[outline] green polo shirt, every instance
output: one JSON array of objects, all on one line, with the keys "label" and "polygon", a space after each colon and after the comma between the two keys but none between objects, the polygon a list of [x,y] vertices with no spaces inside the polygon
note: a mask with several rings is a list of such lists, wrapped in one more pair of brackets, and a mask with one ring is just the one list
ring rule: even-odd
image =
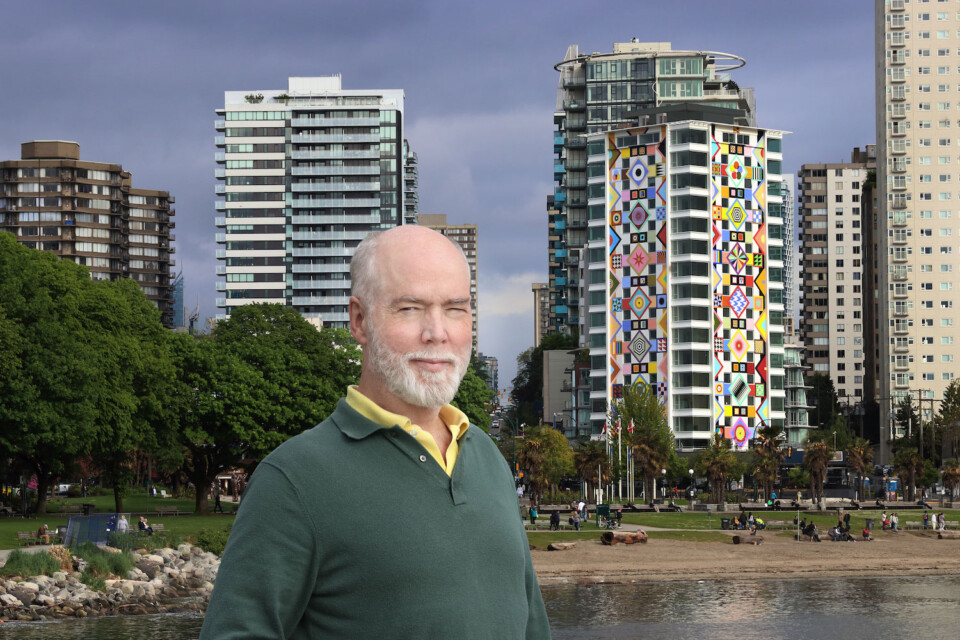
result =
[{"label": "green polo shirt", "polygon": [[471,425],[461,438],[459,454],[450,476],[415,438],[398,425],[386,428],[368,419],[342,401],[328,420],[280,446],[259,465],[247,488],[221,564],[200,638],[437,638],[478,639],[549,638],[550,631],[521,520],[509,467],[487,434]]}]

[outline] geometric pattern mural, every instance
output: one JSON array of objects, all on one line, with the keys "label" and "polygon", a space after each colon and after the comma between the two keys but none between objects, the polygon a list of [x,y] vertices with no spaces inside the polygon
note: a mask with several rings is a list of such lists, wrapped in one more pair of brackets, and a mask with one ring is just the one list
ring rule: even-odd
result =
[{"label": "geometric pattern mural", "polygon": [[[665,127],[659,126],[607,133],[607,252],[610,286],[608,327],[609,379],[612,400],[621,399],[624,387],[650,387],[656,394],[662,406],[668,401],[668,295],[666,171]],[[615,136],[637,136],[649,143],[617,148]]]},{"label": "geometric pattern mural", "polygon": [[711,129],[712,284],[713,306],[713,407],[715,432],[731,440],[736,448],[744,449],[757,430],[770,422],[770,395],[768,369],[769,341],[767,328],[768,310],[768,277],[766,164],[764,131],[715,126]]},{"label": "geometric pattern mural", "polygon": [[[714,432],[731,440],[734,448],[744,449],[760,428],[770,423],[768,307],[767,186],[764,130],[710,125],[709,193],[712,317],[712,411]],[[646,386],[655,392],[661,404],[669,407],[669,259],[668,234],[669,202],[667,125],[656,125],[606,133],[607,224],[609,401],[621,398],[625,387]],[[626,145],[617,147],[618,138]]]}]

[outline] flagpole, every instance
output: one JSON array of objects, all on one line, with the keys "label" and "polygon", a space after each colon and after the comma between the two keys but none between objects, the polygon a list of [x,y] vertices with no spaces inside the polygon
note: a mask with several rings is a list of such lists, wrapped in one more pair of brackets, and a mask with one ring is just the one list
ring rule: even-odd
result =
[{"label": "flagpole", "polygon": [[[622,460],[621,441],[621,436],[622,426],[618,418],[618,430],[617,434],[618,438],[618,458],[617,462],[619,468]],[[618,474],[618,498],[622,503],[622,480],[621,475],[623,474]]]}]

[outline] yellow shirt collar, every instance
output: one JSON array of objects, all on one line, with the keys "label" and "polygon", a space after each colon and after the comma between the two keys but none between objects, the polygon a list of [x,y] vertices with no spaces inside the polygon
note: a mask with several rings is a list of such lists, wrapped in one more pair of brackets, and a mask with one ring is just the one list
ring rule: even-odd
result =
[{"label": "yellow shirt collar", "polygon": [[397,425],[417,440],[446,472],[451,476],[459,451],[459,442],[469,427],[469,420],[463,412],[449,404],[440,409],[439,417],[450,430],[453,437],[446,453],[446,459],[442,456],[434,439],[427,431],[412,422],[408,417],[385,410],[359,391],[356,385],[348,386],[346,401],[356,411],[373,422],[387,428]]}]

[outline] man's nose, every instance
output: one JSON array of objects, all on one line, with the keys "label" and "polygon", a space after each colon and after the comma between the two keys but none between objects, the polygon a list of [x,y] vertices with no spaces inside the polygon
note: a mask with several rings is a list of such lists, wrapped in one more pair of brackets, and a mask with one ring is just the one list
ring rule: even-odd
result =
[{"label": "man's nose", "polygon": [[423,317],[423,324],[421,340],[426,343],[444,343],[447,339],[447,320],[441,308],[431,308],[427,309]]}]

